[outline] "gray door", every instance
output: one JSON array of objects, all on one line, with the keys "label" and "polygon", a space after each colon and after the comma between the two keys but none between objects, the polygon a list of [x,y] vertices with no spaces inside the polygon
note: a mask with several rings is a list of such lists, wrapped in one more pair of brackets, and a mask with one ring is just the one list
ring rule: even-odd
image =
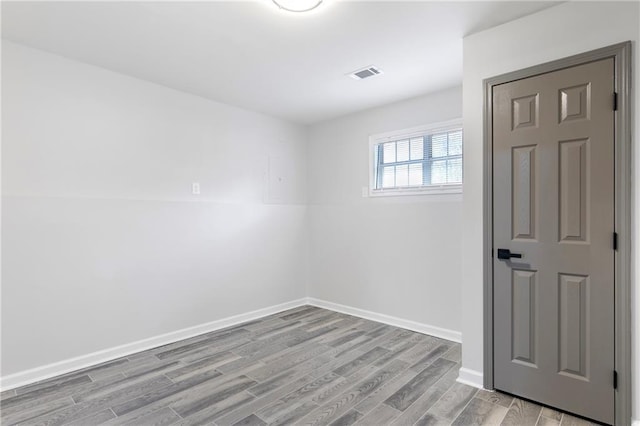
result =
[{"label": "gray door", "polygon": [[[494,384],[495,388],[609,424],[614,423],[614,253],[613,244],[614,222],[614,59],[606,59],[493,87],[493,130],[494,362]],[[510,250],[511,254],[522,255],[505,260],[498,259],[498,248]]]}]

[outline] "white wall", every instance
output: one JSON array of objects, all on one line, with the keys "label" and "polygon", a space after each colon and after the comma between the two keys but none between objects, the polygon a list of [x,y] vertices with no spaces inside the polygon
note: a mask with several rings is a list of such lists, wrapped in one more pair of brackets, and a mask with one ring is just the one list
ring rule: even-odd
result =
[{"label": "white wall", "polygon": [[460,331],[460,308],[462,195],[439,195],[363,198],[361,190],[369,184],[369,135],[408,128],[461,117],[461,87],[452,89],[344,117],[309,127],[309,215],[311,248],[309,286],[309,296],[352,307],[372,311],[454,331]]},{"label": "white wall", "polygon": [[[637,43],[640,36],[640,11],[638,2],[569,2],[468,37],[464,39],[464,77],[463,81],[465,174],[463,220],[462,330],[464,343],[463,354],[463,367],[481,374],[483,369],[482,288],[483,269],[482,258],[482,231],[483,227],[482,206],[483,192],[482,131],[483,79],[628,40],[634,41],[634,83],[636,99],[640,99],[639,82],[640,56],[637,51]],[[634,328],[634,419],[640,419],[640,328],[640,296],[638,278],[640,254],[636,248],[640,243],[640,232],[637,225],[637,207],[634,211],[635,223],[633,246],[636,271],[633,286]],[[634,187],[636,204],[640,197],[640,188],[637,171],[640,166],[640,153],[635,138],[634,143]],[[636,109],[635,116],[635,130],[640,120]]]},{"label": "white wall", "polygon": [[[362,187],[368,185],[368,135],[461,117],[461,87],[324,123],[308,129],[261,115],[210,101],[3,40],[2,181],[3,250],[2,275],[2,377],[11,374],[310,295],[314,297],[460,332],[461,195],[362,199]],[[201,197],[190,193],[192,181],[201,182]],[[379,249],[383,244],[397,247],[391,256]],[[331,157],[333,148],[341,150],[341,157]]]},{"label": "white wall", "polygon": [[[2,45],[2,247],[2,376],[123,344],[304,297],[307,272],[306,191],[306,128],[272,118],[221,104],[4,41]],[[190,195],[193,180],[201,183],[202,196]]]}]

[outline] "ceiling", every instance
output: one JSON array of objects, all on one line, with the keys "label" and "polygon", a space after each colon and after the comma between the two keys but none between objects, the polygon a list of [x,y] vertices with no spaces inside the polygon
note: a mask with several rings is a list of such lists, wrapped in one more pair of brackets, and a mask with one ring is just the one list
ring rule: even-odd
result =
[{"label": "ceiling", "polygon": [[[325,0],[326,4],[312,13],[300,15],[280,11],[268,0],[219,2],[55,2],[2,2],[2,36],[6,39],[225,103],[265,113],[299,123],[307,124],[462,84],[462,37],[483,30],[552,6],[558,3],[537,1],[449,2],[415,1],[363,1]],[[358,82],[344,75],[367,65],[379,66],[385,74]]]}]

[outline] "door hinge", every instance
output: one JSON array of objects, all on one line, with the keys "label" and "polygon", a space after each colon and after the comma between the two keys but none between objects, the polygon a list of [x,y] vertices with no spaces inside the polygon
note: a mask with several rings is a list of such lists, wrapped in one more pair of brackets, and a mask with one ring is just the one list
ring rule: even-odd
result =
[{"label": "door hinge", "polygon": [[614,232],[613,235],[613,249],[617,251],[618,247],[618,236],[617,232]]},{"label": "door hinge", "polygon": [[614,92],[613,97],[613,110],[616,111],[617,111],[618,107],[618,96],[617,92]]},{"label": "door hinge", "polygon": [[613,373],[613,385],[614,389],[617,389],[618,385],[618,376],[617,371],[614,370]]}]

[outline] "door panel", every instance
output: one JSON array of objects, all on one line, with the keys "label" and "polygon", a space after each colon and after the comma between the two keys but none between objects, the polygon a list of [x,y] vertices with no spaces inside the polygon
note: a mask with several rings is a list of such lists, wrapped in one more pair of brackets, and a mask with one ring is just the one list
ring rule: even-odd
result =
[{"label": "door panel", "polygon": [[606,423],[614,422],[614,253],[612,243],[614,228],[614,115],[612,106],[614,86],[614,59],[606,59],[493,87],[493,210],[494,248],[505,248],[523,256],[509,261],[499,260],[494,254],[494,386],[498,389]]},{"label": "door panel", "polygon": [[588,201],[587,180],[589,161],[588,157],[589,139],[580,139],[569,141],[560,141],[559,165],[560,233],[560,242],[576,241],[587,242],[587,207]]},{"label": "door panel", "polygon": [[536,339],[536,311],[535,307],[536,295],[536,271],[530,271],[513,269],[512,274],[512,293],[513,297],[512,304],[513,329],[512,346],[512,359],[535,367]]},{"label": "door panel", "polygon": [[587,338],[589,334],[588,311],[589,307],[587,301],[589,291],[588,287],[589,277],[564,274],[560,274],[559,279],[559,331],[559,370],[560,374],[571,375],[577,378],[588,379],[587,370]]},{"label": "door panel", "polygon": [[512,217],[513,239],[535,239],[536,196],[535,195],[536,171],[535,164],[536,146],[524,146],[512,148],[512,179],[513,181],[512,186],[513,196]]}]

